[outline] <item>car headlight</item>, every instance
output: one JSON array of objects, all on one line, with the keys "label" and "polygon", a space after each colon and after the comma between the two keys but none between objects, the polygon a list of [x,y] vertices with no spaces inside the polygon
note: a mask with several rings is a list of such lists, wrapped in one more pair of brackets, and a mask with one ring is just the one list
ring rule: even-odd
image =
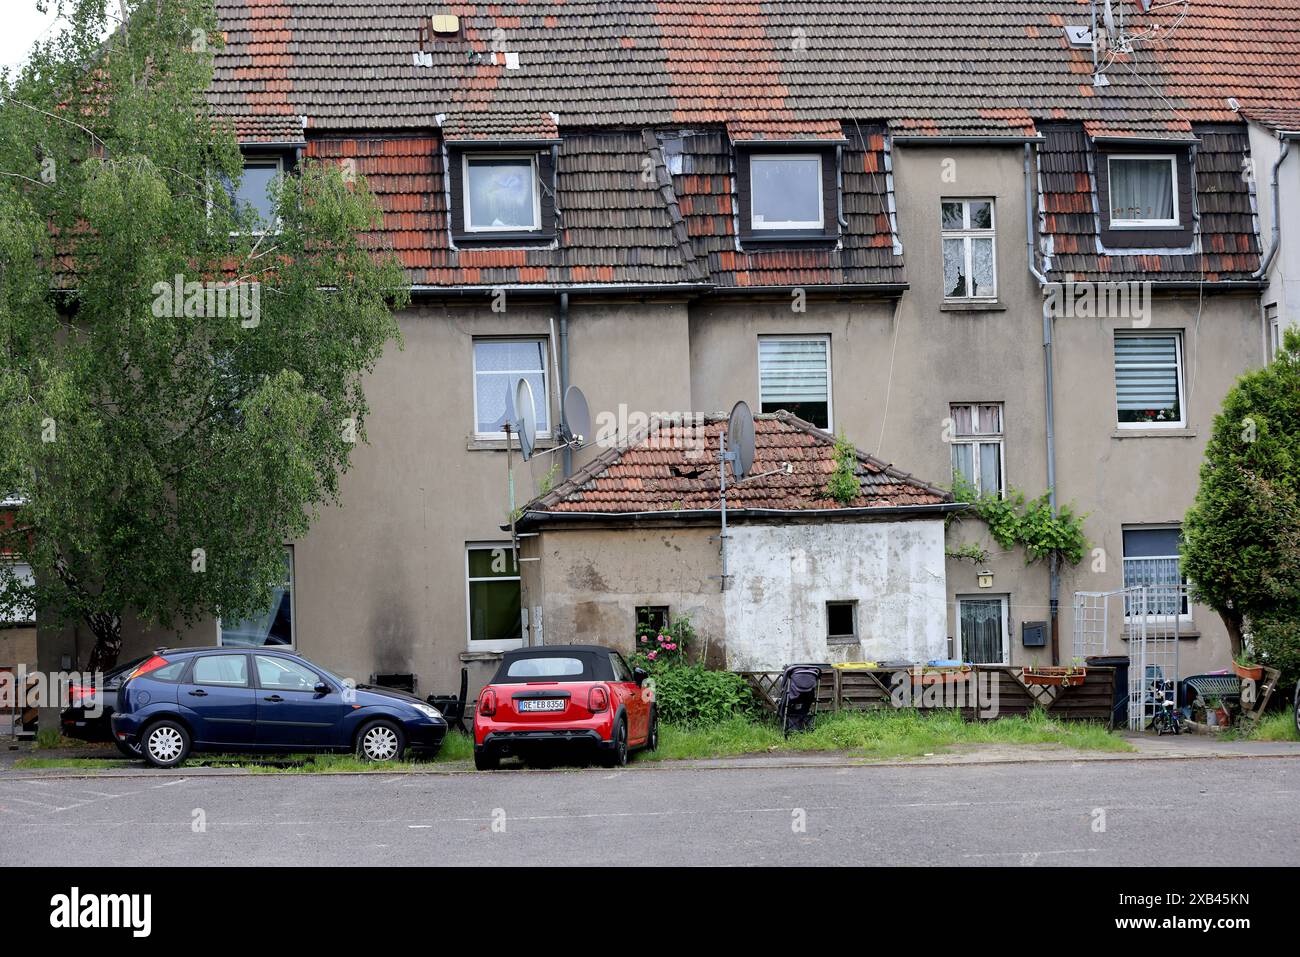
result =
[{"label": "car headlight", "polygon": [[412,706],[422,714],[430,718],[441,718],[442,716],[438,709],[426,704],[416,704]]}]

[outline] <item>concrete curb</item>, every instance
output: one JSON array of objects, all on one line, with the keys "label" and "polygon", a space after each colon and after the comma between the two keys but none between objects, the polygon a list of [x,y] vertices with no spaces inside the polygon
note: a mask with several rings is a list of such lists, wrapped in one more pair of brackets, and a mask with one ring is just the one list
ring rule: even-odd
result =
[{"label": "concrete curb", "polygon": [[[1041,757],[1000,757],[969,759],[880,761],[867,759],[840,758],[823,761],[792,761],[788,760],[756,761],[740,756],[734,758],[670,760],[633,764],[613,772],[694,771],[730,770],[896,768],[970,767],[1076,763],[1121,763],[1137,761],[1160,761],[1300,759],[1300,749],[1289,751],[1237,753],[1218,751],[1201,754],[1179,753],[1106,753],[1076,752],[1066,755],[1045,754]],[[37,771],[0,771],[0,781],[49,780],[196,778],[209,777],[309,778],[325,776],[388,777],[453,776],[467,774],[516,774],[522,771],[533,774],[612,773],[609,768],[579,767],[544,769],[507,769],[482,773],[470,767],[451,767],[426,770],[374,771],[327,771],[299,774],[252,771],[235,768],[200,768],[183,769],[107,769],[91,772],[80,769]]]}]

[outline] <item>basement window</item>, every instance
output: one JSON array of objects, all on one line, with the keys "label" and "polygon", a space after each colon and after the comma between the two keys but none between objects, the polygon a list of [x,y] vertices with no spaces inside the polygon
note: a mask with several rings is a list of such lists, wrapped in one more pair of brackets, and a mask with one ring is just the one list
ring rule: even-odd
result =
[{"label": "basement window", "polygon": [[859,639],[857,625],[857,600],[850,601],[831,601],[826,603],[827,615],[827,643],[837,644],[842,643],[857,643]]}]

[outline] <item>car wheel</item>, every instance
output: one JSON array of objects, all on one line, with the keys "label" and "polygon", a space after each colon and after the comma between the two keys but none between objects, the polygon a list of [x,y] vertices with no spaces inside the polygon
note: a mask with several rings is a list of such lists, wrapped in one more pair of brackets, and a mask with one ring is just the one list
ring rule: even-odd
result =
[{"label": "car wheel", "polygon": [[649,752],[657,751],[659,744],[659,731],[657,710],[652,709],[650,715],[645,750]]},{"label": "car wheel", "polygon": [[626,765],[628,760],[628,734],[626,716],[620,716],[615,726],[612,737],[613,746],[603,754],[603,764],[607,767],[621,767]]},{"label": "car wheel", "polygon": [[404,752],[405,744],[403,733],[396,724],[386,721],[374,721],[362,728],[357,739],[357,756],[363,760],[376,762],[401,760]]},{"label": "car wheel", "polygon": [[142,757],[142,752],[139,744],[132,745],[114,737],[114,742],[118,750],[126,757],[136,759]]},{"label": "car wheel", "polygon": [[190,735],[183,725],[171,720],[161,720],[149,726],[142,737],[142,753],[147,761],[157,767],[166,768],[177,766],[187,757],[191,746]]},{"label": "car wheel", "polygon": [[480,771],[487,771],[496,770],[499,765],[499,757],[494,753],[481,749],[474,752],[474,761],[476,769]]}]

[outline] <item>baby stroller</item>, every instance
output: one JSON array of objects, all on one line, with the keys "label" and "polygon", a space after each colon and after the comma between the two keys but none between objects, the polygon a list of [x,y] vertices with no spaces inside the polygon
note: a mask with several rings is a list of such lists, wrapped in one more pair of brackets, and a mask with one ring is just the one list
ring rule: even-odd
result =
[{"label": "baby stroller", "polygon": [[797,664],[787,666],[783,671],[778,683],[777,716],[784,734],[787,738],[791,731],[811,730],[814,724],[817,702],[817,690],[822,669],[815,665]]}]

